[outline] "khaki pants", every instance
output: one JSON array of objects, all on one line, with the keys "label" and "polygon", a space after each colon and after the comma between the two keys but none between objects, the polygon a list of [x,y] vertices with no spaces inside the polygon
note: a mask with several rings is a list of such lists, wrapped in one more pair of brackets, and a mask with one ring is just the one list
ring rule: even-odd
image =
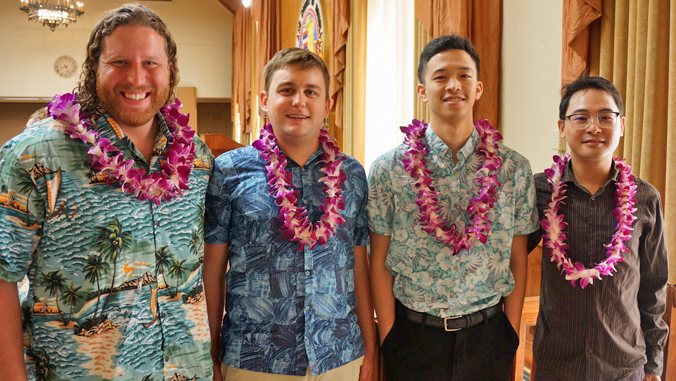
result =
[{"label": "khaki pants", "polygon": [[221,371],[224,381],[357,381],[359,377],[360,368],[363,362],[364,358],[363,356],[356,360],[316,376],[311,375],[309,367],[305,376],[293,376],[249,371],[231,367],[222,364]]}]

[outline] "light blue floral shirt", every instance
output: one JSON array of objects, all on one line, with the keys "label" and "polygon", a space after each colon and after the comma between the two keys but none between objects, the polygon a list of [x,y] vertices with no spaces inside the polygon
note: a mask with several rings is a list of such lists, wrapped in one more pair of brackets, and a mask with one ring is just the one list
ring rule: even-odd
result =
[{"label": "light blue floral shirt", "polygon": [[[392,237],[385,265],[395,277],[393,289],[395,297],[410,309],[442,317],[456,316],[475,312],[497,303],[501,297],[508,295],[514,287],[514,279],[510,269],[510,251],[513,236],[528,234],[538,229],[537,211],[534,207],[535,193],[529,162],[521,155],[503,145],[499,145],[499,156],[502,160],[502,166],[498,179],[501,185],[490,221],[492,228],[486,244],[476,243],[473,248],[453,256],[451,247],[435,240],[433,236],[423,231],[419,223],[420,213],[416,201],[418,197],[412,186],[413,179],[404,169],[402,162],[406,146],[402,144],[379,158],[373,163],[369,176],[369,228],[375,233]],[[440,195],[441,215],[458,226],[462,232],[470,219],[465,210],[470,199],[476,197],[479,187],[474,180],[480,164],[476,149],[480,139],[476,129],[457,154],[458,164],[454,165],[450,148],[428,127],[425,138],[431,152],[426,156],[436,190]]]},{"label": "light blue floral shirt", "polygon": [[[364,170],[360,163],[351,157],[342,162],[341,170],[346,174],[346,181],[341,185],[346,208],[339,212],[345,219],[325,246],[317,245],[312,251],[306,246],[299,252],[299,244],[282,236],[279,208],[270,194],[263,160],[255,147],[249,146],[219,155],[207,192],[206,204],[205,241],[214,244],[229,243],[230,269],[226,276],[227,282],[226,312],[223,322],[221,340],[221,357],[225,365],[251,371],[291,375],[305,375],[309,365],[312,375],[318,375],[364,356],[365,348],[354,310],[357,301],[354,292],[354,246],[365,246],[369,243],[366,207],[368,191]],[[321,147],[308,158],[303,168],[288,158],[287,171],[291,173],[299,204],[307,208],[309,221],[317,222],[323,213],[320,209],[324,197],[320,159],[324,152]]]},{"label": "light blue floral shirt", "polygon": [[[202,283],[204,199],[214,158],[204,143],[195,136],[195,156],[187,190],[183,196],[155,205],[152,200],[140,201],[133,194],[121,192],[120,186],[107,184],[107,176],[98,174],[88,166],[88,145],[50,126],[53,119],[49,118],[39,122],[5,144],[0,151],[0,278],[10,283],[19,282],[27,275],[31,285],[22,306],[25,359],[29,380],[129,381],[148,380],[212,380],[212,367],[208,324]],[[158,112],[159,129],[150,164],[111,119],[101,116],[93,128],[123,152],[125,160],[134,159],[136,168],[158,172],[171,142],[170,131]]]}]

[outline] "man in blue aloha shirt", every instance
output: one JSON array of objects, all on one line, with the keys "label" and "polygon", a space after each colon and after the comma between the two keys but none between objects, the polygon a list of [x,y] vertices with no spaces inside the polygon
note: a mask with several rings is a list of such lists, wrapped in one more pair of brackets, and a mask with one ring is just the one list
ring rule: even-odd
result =
[{"label": "man in blue aloha shirt", "polygon": [[[410,153],[405,143],[377,159],[371,168],[369,180],[370,188],[368,209],[371,238],[371,278],[382,348],[388,380],[507,380],[519,341],[517,333],[525,291],[527,260],[527,235],[538,228],[530,163],[522,156],[502,144],[490,142],[498,135],[485,121],[473,125],[473,106],[482,94],[483,85],[479,80],[479,57],[469,39],[453,35],[439,37],[428,44],[422,52],[418,69],[418,93],[429,106],[431,117],[429,127],[423,130],[417,120],[408,130],[420,131],[419,139]],[[500,166],[479,171],[489,160],[501,162]],[[426,150],[430,151],[423,161],[410,157]],[[485,238],[479,233],[489,227],[490,231]],[[420,185],[431,189],[418,192]],[[456,239],[470,244],[453,244]]]},{"label": "man in blue aloha shirt", "polygon": [[204,278],[212,340],[212,354],[215,378],[231,381],[282,380],[342,380],[370,380],[376,339],[368,276],[368,262],[366,246],[369,242],[366,209],[368,190],[364,169],[358,161],[340,153],[321,125],[329,110],[329,76],[326,63],[314,53],[299,48],[288,48],[276,53],[264,69],[265,91],[261,93],[261,108],[269,117],[271,124],[261,130],[261,138],[251,146],[228,152],[218,157],[206,196],[205,251],[205,269]]},{"label": "man in blue aloha shirt", "polygon": [[[211,380],[210,342],[202,280],[204,198],[214,159],[205,144],[187,127],[188,118],[179,114],[172,95],[177,82],[176,45],[163,21],[148,8],[129,4],[109,12],[93,30],[77,95],[56,96],[50,106],[51,117],[37,122],[4,145],[0,152],[0,354],[0,380]],[[16,284],[27,275],[30,285],[28,296],[20,307]]]}]

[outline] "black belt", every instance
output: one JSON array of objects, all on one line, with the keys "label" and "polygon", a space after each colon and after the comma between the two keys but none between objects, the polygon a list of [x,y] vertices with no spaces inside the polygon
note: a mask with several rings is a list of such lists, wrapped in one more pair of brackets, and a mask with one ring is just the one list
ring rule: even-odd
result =
[{"label": "black belt", "polygon": [[502,312],[502,302],[471,314],[459,316],[443,318],[438,317],[427,314],[414,311],[406,307],[397,300],[396,303],[396,309],[399,314],[408,320],[414,323],[423,324],[430,327],[442,328],[446,331],[457,331],[464,328],[472,327],[488,320]]}]

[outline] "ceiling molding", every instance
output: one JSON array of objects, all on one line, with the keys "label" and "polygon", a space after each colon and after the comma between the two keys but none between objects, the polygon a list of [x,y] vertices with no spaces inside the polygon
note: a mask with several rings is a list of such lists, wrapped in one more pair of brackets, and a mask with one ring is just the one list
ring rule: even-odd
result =
[{"label": "ceiling molding", "polygon": [[235,15],[237,9],[241,4],[241,0],[217,0]]}]

